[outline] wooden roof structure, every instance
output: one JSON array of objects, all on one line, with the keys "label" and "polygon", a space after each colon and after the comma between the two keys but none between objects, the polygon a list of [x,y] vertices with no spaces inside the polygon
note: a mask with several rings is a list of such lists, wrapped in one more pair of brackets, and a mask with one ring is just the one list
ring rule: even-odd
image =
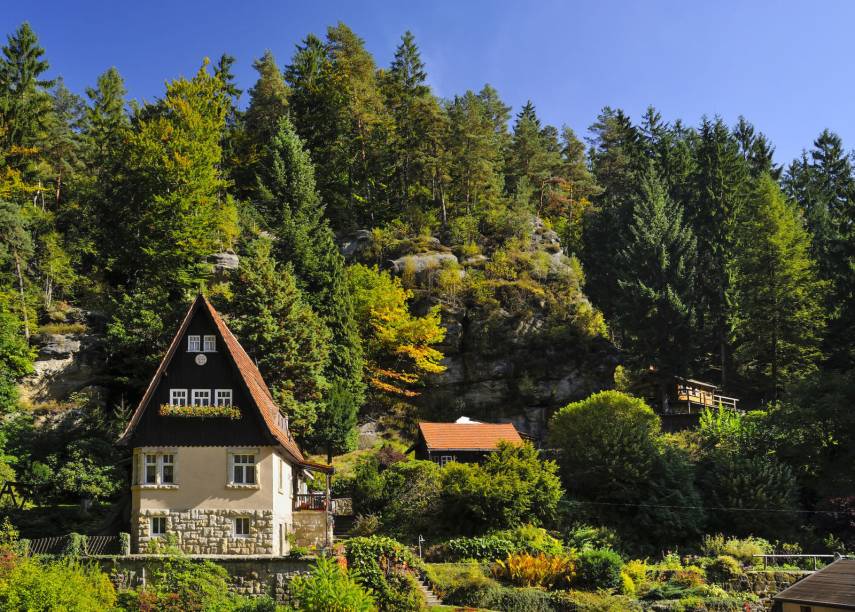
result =
[{"label": "wooden roof structure", "polygon": [[296,463],[308,469],[330,473],[334,470],[331,466],[307,461],[289,431],[287,420],[281,414],[266,383],[257,367],[220,316],[204,295],[200,293],[192,303],[148,387],[119,440],[118,444],[128,444],[133,433],[150,403],[156,389],[174,356],[191,321],[200,308],[206,309],[224,342],[227,355],[245,386],[257,410],[268,433]]},{"label": "wooden roof structure", "polygon": [[795,603],[805,605],[823,606],[840,609],[855,610],[855,559],[840,559],[806,577],[774,596],[775,601]]},{"label": "wooden roof structure", "polygon": [[506,441],[516,444],[522,444],[523,440],[512,423],[499,424],[483,423],[445,423],[419,422],[419,429],[429,451],[457,450],[462,451],[492,451],[497,449],[499,441]]}]

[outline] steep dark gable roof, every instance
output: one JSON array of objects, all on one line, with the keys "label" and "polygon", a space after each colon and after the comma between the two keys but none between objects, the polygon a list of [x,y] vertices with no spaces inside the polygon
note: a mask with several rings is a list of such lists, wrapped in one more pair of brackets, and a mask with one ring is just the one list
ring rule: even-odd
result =
[{"label": "steep dark gable roof", "polygon": [[307,461],[291,436],[268,387],[264,381],[259,370],[218,313],[204,296],[200,294],[191,305],[128,425],[119,440],[119,444],[127,444],[140,421],[163,375],[173,358],[189,325],[199,308],[206,309],[224,342],[227,354],[241,378],[261,416],[267,431],[297,463],[306,467],[323,471],[331,471],[332,467]]},{"label": "steep dark gable roof", "polygon": [[840,559],[820,570],[804,578],[776,595],[775,600],[809,605],[834,607],[844,609],[855,609],[855,559]]}]

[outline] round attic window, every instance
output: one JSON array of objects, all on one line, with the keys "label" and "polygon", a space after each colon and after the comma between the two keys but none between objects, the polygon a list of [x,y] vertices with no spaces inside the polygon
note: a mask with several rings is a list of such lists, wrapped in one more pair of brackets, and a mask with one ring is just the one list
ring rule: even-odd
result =
[{"label": "round attic window", "polygon": [[200,353],[195,356],[195,363],[200,366],[206,365],[207,359],[206,355]]}]

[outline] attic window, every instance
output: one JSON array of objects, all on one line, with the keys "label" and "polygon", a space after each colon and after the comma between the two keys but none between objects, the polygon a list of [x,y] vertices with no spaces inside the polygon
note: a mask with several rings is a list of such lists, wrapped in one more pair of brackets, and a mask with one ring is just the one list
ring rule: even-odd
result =
[{"label": "attic window", "polygon": [[188,393],[187,389],[170,389],[170,405],[177,406],[188,406]]},{"label": "attic window", "polygon": [[200,352],[201,348],[200,335],[188,335],[188,345],[187,352]]},{"label": "attic window", "polygon": [[216,352],[216,335],[204,335],[203,341],[203,352]]},{"label": "attic window", "polygon": [[210,389],[192,389],[192,406],[209,406],[211,398],[211,393]]},{"label": "attic window", "polygon": [[215,406],[232,406],[232,389],[215,389]]}]

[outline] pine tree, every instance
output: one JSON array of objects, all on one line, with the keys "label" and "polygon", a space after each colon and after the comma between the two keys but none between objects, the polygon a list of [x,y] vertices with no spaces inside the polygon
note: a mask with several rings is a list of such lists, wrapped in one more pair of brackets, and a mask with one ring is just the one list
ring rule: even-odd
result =
[{"label": "pine tree", "polygon": [[742,374],[757,382],[767,399],[774,400],[787,385],[815,372],[822,358],[821,343],[825,325],[823,300],[828,284],[818,278],[815,262],[810,255],[810,237],[795,206],[784,197],[775,181],[768,175],[764,175],[739,213],[731,272],[733,279],[731,298],[733,305],[729,319],[737,364]]},{"label": "pine tree", "polygon": [[783,169],[773,163],[774,148],[763,133],[757,133],[753,125],[748,122],[744,117],[740,116],[734,131],[734,135],[739,143],[741,152],[748,163],[752,177],[758,177],[764,173],[768,173],[776,181],[780,179]]},{"label": "pine tree", "polygon": [[641,179],[647,164],[640,133],[623,111],[605,107],[591,129],[592,135],[591,163],[595,179],[602,191],[594,200],[597,211],[586,219],[584,234],[583,263],[589,279],[587,286],[592,301],[610,321],[617,315],[616,301],[619,290],[616,273],[618,269],[617,257],[626,240],[626,232],[632,220],[633,203],[638,200],[641,189]]},{"label": "pine tree", "polygon": [[[332,385],[338,385],[340,400],[346,393],[350,399],[350,410],[355,412],[361,403],[364,391],[362,380],[363,359],[361,343],[354,319],[352,298],[349,294],[344,273],[344,261],[337,248],[315,186],[314,171],[308,154],[290,121],[282,117],[279,129],[267,149],[258,179],[257,206],[277,236],[276,251],[277,258],[292,265],[299,284],[313,308],[324,320],[332,333],[332,343],[327,377]],[[322,441],[325,447],[339,448],[344,441],[331,439]],[[325,414],[319,414],[319,421],[324,422]]]},{"label": "pine tree", "polygon": [[652,163],[642,181],[642,197],[636,205],[626,244],[619,254],[619,284],[620,290],[617,322],[621,330],[623,342],[638,369],[652,368],[660,383],[660,399],[664,400],[668,385],[675,375],[683,375],[692,363],[696,348],[696,336],[693,292],[695,281],[696,242],[692,230],[684,224],[682,208],[669,199]]},{"label": "pine tree", "polygon": [[443,204],[445,182],[443,178],[444,154],[443,150],[446,122],[439,104],[425,83],[427,75],[412,33],[407,31],[402,37],[389,70],[382,77],[382,88],[386,105],[392,118],[394,127],[389,136],[389,171],[392,183],[392,207],[398,212],[410,209],[429,210],[440,209],[444,223],[447,217]]},{"label": "pine tree", "polygon": [[852,225],[855,218],[855,178],[849,154],[845,152],[840,137],[825,129],[815,141],[813,149],[791,164],[784,181],[787,193],[797,201],[803,212],[812,237],[812,254],[818,264],[821,277],[831,283],[827,298],[826,309],[829,315],[829,333],[827,339],[827,351],[832,364],[839,368],[847,368],[855,363],[855,343],[851,342],[849,331],[855,320],[855,230]]},{"label": "pine tree", "polygon": [[2,47],[2,58],[0,58],[0,121],[6,128],[3,134],[2,147],[7,150],[13,147],[38,147],[51,115],[51,102],[48,90],[54,86],[55,81],[43,78],[43,74],[48,70],[50,64],[43,58],[44,49],[39,46],[37,37],[28,23],[24,22],[12,35],[8,36],[6,45]]},{"label": "pine tree", "polygon": [[518,113],[509,150],[506,174],[506,188],[511,195],[524,200],[541,214],[545,213],[552,192],[558,191],[565,186],[561,181],[561,154],[557,136],[557,131],[549,126],[542,128],[532,102],[528,101]]},{"label": "pine tree", "polygon": [[250,99],[245,118],[245,127],[249,141],[259,149],[268,143],[278,130],[279,120],[288,113],[288,87],[272,53],[268,49],[262,57],[253,63],[253,67],[258,73],[258,79],[254,85],[249,91]]}]

